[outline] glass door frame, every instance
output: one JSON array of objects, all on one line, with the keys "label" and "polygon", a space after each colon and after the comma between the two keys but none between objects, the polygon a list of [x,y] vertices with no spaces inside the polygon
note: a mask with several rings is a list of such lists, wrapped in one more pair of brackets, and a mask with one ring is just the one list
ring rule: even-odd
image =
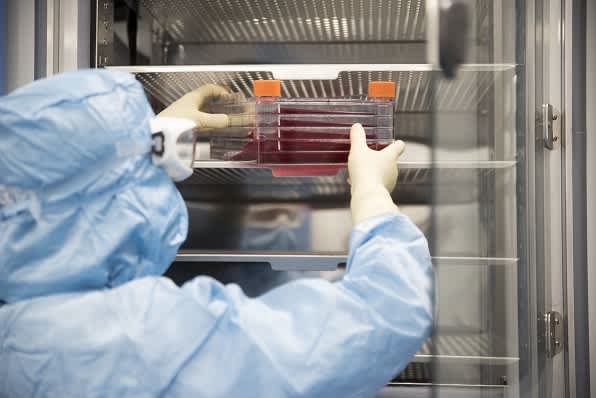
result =
[{"label": "glass door frame", "polygon": [[[566,319],[563,270],[564,262],[565,189],[563,184],[565,143],[562,138],[561,127],[565,122],[563,86],[564,12],[564,0],[529,0],[525,7],[525,43],[523,31],[518,33],[518,57],[523,69],[520,74],[525,77],[518,88],[518,104],[525,107],[519,109],[518,122],[518,137],[525,142],[525,159],[517,179],[523,178],[526,182],[518,185],[518,198],[523,198],[525,205],[519,205],[518,218],[522,226],[525,222],[525,236],[520,236],[520,249],[519,284],[519,302],[520,342],[520,397],[566,397],[565,355],[561,353],[552,355],[547,348],[550,343],[546,337],[548,326],[547,314],[556,311]],[[552,106],[554,116],[549,122],[557,140],[551,150],[547,146],[547,130],[543,110],[546,105]]]},{"label": "glass door frame", "polygon": [[[503,29],[513,29],[515,33],[516,93],[517,169],[516,173],[517,229],[517,288],[518,306],[517,311],[519,350],[519,385],[513,387],[511,396],[528,397],[561,397],[567,395],[567,363],[565,354],[552,355],[546,333],[550,329],[547,324],[548,314],[555,312],[564,315],[563,329],[567,318],[564,265],[565,239],[565,216],[566,192],[564,182],[567,142],[563,142],[562,126],[565,122],[564,82],[565,0],[516,0],[515,26],[505,26],[505,21],[497,20],[492,28],[495,35],[503,35]],[[442,0],[427,0],[428,59],[437,69],[440,49],[438,24],[440,23],[439,8]],[[543,108],[548,104],[553,108],[555,117],[545,123],[543,117]],[[557,140],[551,148],[547,147],[548,125]]]}]

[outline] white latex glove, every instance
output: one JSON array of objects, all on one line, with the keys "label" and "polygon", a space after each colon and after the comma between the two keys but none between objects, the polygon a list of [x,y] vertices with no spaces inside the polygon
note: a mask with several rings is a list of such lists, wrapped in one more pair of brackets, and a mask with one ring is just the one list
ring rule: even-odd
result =
[{"label": "white latex glove", "polygon": [[380,151],[372,150],[367,146],[365,132],[360,124],[354,124],[351,129],[351,146],[348,163],[349,179],[351,186],[351,207],[353,223],[355,225],[367,219],[389,213],[399,212],[390,195],[395,186],[398,174],[397,161],[405,146],[404,141],[397,141]]},{"label": "white latex glove", "polygon": [[228,93],[226,89],[220,86],[212,84],[208,84],[186,94],[159,113],[158,117],[165,117],[182,118],[192,120],[198,128],[203,130],[215,128],[225,128],[229,126],[229,117],[225,114],[212,114],[200,111],[207,101],[213,97],[227,95]]}]

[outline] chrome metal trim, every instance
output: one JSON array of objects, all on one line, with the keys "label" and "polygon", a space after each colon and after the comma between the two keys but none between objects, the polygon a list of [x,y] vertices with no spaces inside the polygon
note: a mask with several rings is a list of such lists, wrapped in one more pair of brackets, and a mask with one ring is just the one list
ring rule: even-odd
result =
[{"label": "chrome metal trim", "polygon": [[35,7],[35,13],[39,20],[36,25],[35,62],[35,78],[48,77],[56,73],[83,68],[90,67],[90,55],[91,45],[90,41],[91,9],[91,3],[75,0],[36,0]]},{"label": "chrome metal trim", "polygon": [[34,57],[35,67],[34,78],[37,79],[51,76],[58,67],[58,46],[55,44],[59,41],[58,32],[55,28],[58,23],[58,17],[57,13],[59,6],[55,3],[60,0],[35,0],[35,53]]}]

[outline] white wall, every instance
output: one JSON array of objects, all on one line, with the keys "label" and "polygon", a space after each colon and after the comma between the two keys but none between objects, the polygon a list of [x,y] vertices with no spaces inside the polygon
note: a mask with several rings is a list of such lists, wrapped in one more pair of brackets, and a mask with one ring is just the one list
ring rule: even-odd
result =
[{"label": "white wall", "polygon": [[587,222],[588,236],[588,247],[589,309],[590,349],[591,397],[596,398],[596,23],[596,2],[588,0],[587,5],[587,100],[586,108],[587,118],[587,196],[588,218]]},{"label": "white wall", "polygon": [[35,0],[8,0],[6,3],[7,40],[6,55],[6,94],[34,79],[34,40],[35,32],[34,28],[35,16]]}]

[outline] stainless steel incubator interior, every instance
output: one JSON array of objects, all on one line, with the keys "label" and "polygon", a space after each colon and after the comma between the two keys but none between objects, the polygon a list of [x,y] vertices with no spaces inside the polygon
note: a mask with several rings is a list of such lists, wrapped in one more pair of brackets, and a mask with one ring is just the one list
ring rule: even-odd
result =
[{"label": "stainless steel incubator interior", "polygon": [[[94,37],[91,44],[93,66],[132,71],[145,87],[156,113],[190,90],[206,83],[218,83],[250,97],[253,79],[281,79],[283,97],[363,96],[370,80],[391,80],[397,83],[394,134],[408,143],[393,196],[403,213],[409,215],[428,237],[438,280],[436,332],[413,359],[410,365],[381,392],[381,396],[521,397],[534,388],[538,354],[531,349],[539,344],[532,310],[537,298],[528,293],[535,269],[526,230],[532,221],[529,181],[535,179],[531,166],[536,137],[528,127],[535,117],[527,115],[532,64],[528,60],[528,43],[535,39],[526,29],[539,18],[535,5],[515,0],[426,1],[422,0],[227,0],[217,1],[175,0],[105,1],[94,1]],[[179,283],[200,274],[209,274],[225,282],[239,283],[250,295],[257,295],[293,278],[319,276],[333,280],[341,277],[350,235],[349,189],[344,171],[334,176],[273,177],[270,171],[227,162],[211,163],[196,162],[193,176],[179,185],[190,214],[189,237],[167,275]],[[465,17],[459,29],[443,8],[463,4]],[[464,61],[451,79],[455,64]]]}]

